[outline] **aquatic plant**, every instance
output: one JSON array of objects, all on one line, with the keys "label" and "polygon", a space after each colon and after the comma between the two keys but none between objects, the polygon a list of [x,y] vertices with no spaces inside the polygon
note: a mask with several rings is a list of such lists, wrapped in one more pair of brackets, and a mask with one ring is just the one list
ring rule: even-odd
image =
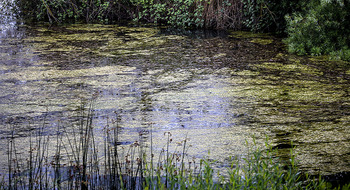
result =
[{"label": "aquatic plant", "polygon": [[[8,173],[0,183],[0,189],[133,189],[326,189],[331,187],[321,178],[314,178],[300,172],[293,149],[290,150],[290,160],[283,160],[278,157],[278,149],[273,149],[267,138],[264,146],[259,146],[254,139],[252,144],[247,143],[248,153],[239,157],[232,157],[228,161],[229,165],[227,173],[214,169],[216,162],[209,157],[198,160],[188,157],[187,152],[189,147],[187,138],[175,145],[181,149],[170,152],[170,146],[175,143],[170,132],[164,133],[165,145],[161,152],[156,157],[151,143],[149,156],[142,141],[143,131],[139,133],[140,139],[126,147],[121,148],[118,135],[119,125],[118,114],[115,119],[110,121],[104,129],[103,151],[99,150],[92,122],[93,110],[91,105],[88,110],[81,109],[80,125],[76,129],[57,125],[57,132],[54,137],[44,135],[45,125],[38,129],[29,142],[29,158],[24,160],[18,157],[16,146],[16,139],[13,135],[15,131],[14,127],[12,135],[8,136]],[[48,146],[53,143],[55,147],[53,153]],[[159,160],[154,163],[154,159]],[[152,140],[152,131],[150,133]]]}]

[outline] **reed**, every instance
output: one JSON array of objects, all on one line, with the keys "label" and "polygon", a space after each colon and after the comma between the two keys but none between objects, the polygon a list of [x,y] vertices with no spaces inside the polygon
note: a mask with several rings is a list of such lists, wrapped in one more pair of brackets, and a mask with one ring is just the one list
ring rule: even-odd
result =
[{"label": "reed", "polygon": [[[138,140],[128,146],[121,147],[119,142],[120,118],[118,113],[113,121],[109,119],[103,131],[104,139],[101,146],[97,144],[97,139],[92,122],[94,112],[91,104],[87,110],[81,109],[79,127],[65,127],[58,124],[55,135],[45,135],[46,126],[44,124],[29,137],[29,144],[28,159],[20,158],[15,135],[16,128],[12,127],[12,132],[8,137],[8,174],[0,179],[0,189],[327,189],[331,187],[321,178],[314,179],[306,174],[302,174],[298,168],[293,149],[291,149],[289,161],[283,161],[276,156],[278,150],[272,148],[267,139],[264,147],[259,147],[254,140],[252,144],[247,143],[248,153],[239,157],[232,158],[228,172],[222,172],[215,170],[213,166],[214,161],[208,158],[204,158],[199,161],[188,156],[189,145],[187,137],[180,142],[175,143],[170,132],[164,133],[165,142],[162,151],[155,157],[152,143],[152,125],[148,133],[151,138],[149,149],[143,144],[144,131],[140,131]],[[171,150],[175,145],[175,150]]]}]

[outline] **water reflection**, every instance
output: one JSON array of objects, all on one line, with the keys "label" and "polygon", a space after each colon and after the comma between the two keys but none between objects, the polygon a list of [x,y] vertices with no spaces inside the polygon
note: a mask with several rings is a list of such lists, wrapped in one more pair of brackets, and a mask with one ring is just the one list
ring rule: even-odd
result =
[{"label": "water reflection", "polygon": [[[218,168],[229,156],[245,154],[245,140],[255,134],[262,141],[266,135],[270,136],[275,146],[282,148],[292,140],[295,143],[303,169],[333,173],[339,170],[348,171],[349,147],[350,100],[348,95],[349,67],[346,63],[322,61],[288,55],[281,49],[282,45],[280,40],[264,35],[251,35],[244,37],[244,33],[233,33],[227,36],[202,34],[206,38],[196,38],[176,33],[162,33],[156,28],[131,28],[112,25],[70,25],[50,28],[44,26],[21,26],[22,37],[8,35],[1,42],[0,90],[0,129],[2,150],[6,150],[6,136],[10,136],[11,126],[16,128],[16,138],[22,143],[17,146],[27,147],[25,143],[31,133],[44,125],[47,131],[46,135],[55,134],[58,126],[64,126],[68,132],[77,127],[84,115],[83,106],[87,107],[93,98],[94,128],[99,135],[96,143],[103,143],[105,138],[103,129],[114,121],[118,121],[120,146],[128,146],[132,142],[140,139],[140,132],[144,133],[143,138],[145,146],[150,146],[150,131],[152,130],[153,147],[160,152],[166,142],[164,132],[171,132],[174,140],[179,141],[189,137],[189,143],[193,145],[187,154],[198,158],[207,156],[209,151],[212,158],[218,160]],[[330,64],[340,64],[336,71],[329,72]],[[6,163],[2,162],[0,167],[5,170]],[[6,161],[5,154],[0,159]],[[287,156],[281,149],[281,155]]]},{"label": "water reflection", "polygon": [[16,5],[16,1],[14,0],[4,0],[0,2],[0,28],[0,40],[4,39],[2,38],[13,37],[20,37],[20,35],[17,31],[17,27],[20,23],[18,21],[18,16],[19,10],[17,6]]}]

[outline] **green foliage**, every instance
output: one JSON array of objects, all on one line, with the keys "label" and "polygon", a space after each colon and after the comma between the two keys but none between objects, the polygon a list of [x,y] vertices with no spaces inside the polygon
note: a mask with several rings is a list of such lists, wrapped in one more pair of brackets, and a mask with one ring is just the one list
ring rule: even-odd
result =
[{"label": "green foliage", "polygon": [[[242,159],[238,158],[230,159],[232,162],[228,173],[221,174],[213,169],[213,165],[215,162],[208,159],[201,159],[199,170],[188,168],[185,176],[181,171],[180,159],[176,159],[177,154],[171,154],[167,162],[161,167],[154,169],[146,167],[145,172],[145,178],[144,189],[233,189],[319,189],[328,189],[332,187],[322,179],[315,179],[307,175],[302,175],[298,167],[293,149],[290,150],[290,160],[286,161],[282,161],[277,156],[279,150],[273,149],[266,139],[265,147],[259,147],[255,142],[251,145],[247,143],[249,150],[248,154]],[[153,170],[157,172],[157,178],[150,174]]]},{"label": "green foliage", "polygon": [[105,16],[108,11],[110,6],[110,2],[101,0],[95,0],[91,1],[83,0],[77,0],[76,2],[63,0],[56,0],[50,1],[42,0],[42,3],[38,6],[41,11],[38,15],[38,20],[43,17],[47,11],[51,11],[53,14],[48,16],[50,20],[51,16],[53,19],[56,16],[59,21],[74,20],[76,21],[85,18],[86,22],[90,22],[94,20],[97,20],[101,22],[106,21],[108,22],[108,18],[105,18]]},{"label": "green foliage", "polygon": [[[23,13],[30,13],[29,15],[23,14],[24,17],[32,17],[33,20],[44,21],[57,22],[84,21],[88,23],[95,22],[108,23],[113,19],[117,19],[121,16],[127,11],[120,9],[121,2],[113,0],[36,0],[32,1],[24,0],[18,0],[21,7]],[[127,1],[123,2],[127,4]],[[117,12],[114,10],[118,10]]]},{"label": "green foliage", "polygon": [[267,23],[266,19],[267,20],[273,19],[273,15],[268,13],[268,8],[266,5],[264,0],[246,0],[248,1],[243,1],[244,9],[244,15],[246,19],[243,22],[245,26],[253,31],[259,31],[263,30],[263,29]]},{"label": "green foliage", "polygon": [[230,175],[230,182],[235,185],[235,189],[309,189],[308,186],[313,186],[318,188],[315,189],[325,189],[326,183],[322,180],[317,181],[312,179],[313,178],[306,177],[306,180],[310,180],[308,184],[303,183],[304,179],[297,166],[297,163],[293,149],[290,150],[290,160],[283,162],[276,156],[278,154],[278,150],[272,148],[267,139],[265,145],[262,149],[255,144],[255,140],[252,145],[247,144],[250,150],[241,167],[235,168],[232,173],[239,174],[238,176],[244,176],[244,178],[240,179],[234,176]]},{"label": "green foliage", "polygon": [[25,14],[25,16],[33,17],[37,20],[55,22],[71,22],[84,21],[88,23],[95,22],[109,23],[116,21],[133,19],[134,21],[146,23],[153,23],[159,25],[166,25],[181,28],[205,28],[225,29],[232,28],[234,29],[241,28],[241,0],[171,0],[167,1],[161,0],[77,0],[33,0],[36,2],[25,0],[17,0],[21,2],[23,12],[31,12],[30,16]]},{"label": "green foliage", "polygon": [[242,26],[256,32],[276,31],[280,33],[284,32],[285,24],[284,15],[297,10],[302,4],[300,0],[295,1],[259,0],[249,0],[245,1],[241,0],[171,0],[167,1],[163,0],[36,0],[32,1],[24,0],[19,0],[22,4],[23,12],[31,12],[31,17],[35,16],[37,20],[46,20],[60,22],[74,21],[99,22],[108,22],[125,19],[128,20],[132,19],[138,22],[154,23],[161,25],[168,25],[179,28],[200,28],[231,29],[241,29]]},{"label": "green foliage", "polygon": [[156,24],[165,24],[173,26],[182,28],[195,27],[202,27],[204,22],[202,17],[203,7],[201,4],[202,0],[178,0],[164,1],[142,0],[132,0],[133,5],[137,7],[140,11],[134,14],[134,21],[143,21],[152,22]]},{"label": "green foliage", "polygon": [[243,2],[243,8],[244,18],[243,22],[244,26],[252,31],[257,32],[272,32],[278,34],[284,34],[285,30],[286,23],[284,17],[286,14],[294,12],[299,11],[306,2],[299,0],[293,1],[285,0],[279,1],[281,0],[247,0]]},{"label": "green foliage", "polygon": [[350,6],[346,3],[340,0],[323,0],[319,1],[315,1],[311,2],[303,13],[295,13],[291,16],[285,16],[288,23],[288,34],[289,36],[286,41],[288,44],[288,50],[299,55],[331,55],[332,58],[350,61],[350,52],[349,48],[350,38],[350,30],[349,26],[350,22]]}]

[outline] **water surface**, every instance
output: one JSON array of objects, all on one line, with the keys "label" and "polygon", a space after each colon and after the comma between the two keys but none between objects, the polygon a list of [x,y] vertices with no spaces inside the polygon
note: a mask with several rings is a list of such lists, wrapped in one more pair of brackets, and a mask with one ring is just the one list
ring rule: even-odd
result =
[{"label": "water surface", "polygon": [[[11,29],[11,33],[2,33],[0,39],[0,121],[1,171],[6,170],[8,138],[14,129],[13,136],[17,143],[18,155],[26,155],[29,137],[44,126],[46,136],[55,135],[59,126],[69,129],[76,127],[83,116],[82,107],[88,108],[91,103],[94,111],[93,126],[99,136],[96,141],[103,142],[103,128],[117,120],[120,127],[119,140],[122,146],[128,146],[135,141],[140,141],[139,133],[143,133],[145,146],[150,147],[151,131],[154,151],[161,151],[166,142],[165,132],[170,132],[174,141],[178,142],[187,138],[192,146],[187,152],[191,157],[202,158],[207,156],[218,161],[216,167],[221,167],[230,156],[238,156],[246,153],[245,141],[253,135],[262,143],[267,135],[274,146],[280,149],[281,156],[288,158],[288,149],[292,140],[302,169],[314,173],[332,174],[350,171],[350,101],[349,90],[350,68],[348,63],[332,61],[326,59],[288,55],[281,40],[265,34],[254,34],[243,32],[233,32],[221,33],[210,31],[194,31],[180,33],[165,29],[109,25],[92,25],[74,24],[65,26],[21,25]],[[171,148],[177,148],[175,142]]]}]

